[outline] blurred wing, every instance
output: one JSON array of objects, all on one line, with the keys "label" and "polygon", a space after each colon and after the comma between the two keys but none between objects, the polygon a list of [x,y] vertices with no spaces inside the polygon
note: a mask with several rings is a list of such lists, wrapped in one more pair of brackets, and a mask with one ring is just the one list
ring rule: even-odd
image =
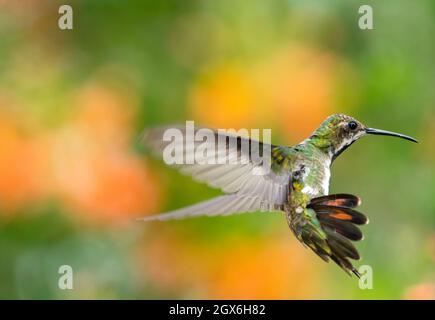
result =
[{"label": "blurred wing", "polygon": [[[208,129],[212,134],[212,139],[205,138],[201,141],[192,141],[191,145],[186,146],[186,129],[181,127],[147,129],[143,136],[143,144],[150,146],[160,157],[168,145],[173,144],[171,148],[180,148],[184,160],[189,158],[194,159],[195,153],[205,149],[215,151],[205,153],[206,163],[202,164],[197,163],[176,165],[182,173],[189,175],[198,181],[204,182],[212,187],[221,189],[223,192],[241,197],[245,196],[258,199],[254,203],[258,206],[255,210],[261,210],[260,203],[264,207],[275,208],[285,203],[288,196],[288,186],[291,173],[280,166],[275,166],[271,169],[270,164],[274,162],[277,156],[283,157],[279,150],[286,151],[285,147],[277,147],[259,142],[259,141],[235,135],[224,134],[214,130]],[[163,137],[166,130],[175,128],[180,131],[183,139],[164,141]],[[272,158],[254,156],[257,155],[265,155],[272,154]],[[202,129],[195,129],[193,134],[198,133]],[[267,166],[262,163],[265,158],[268,162]],[[223,148],[216,148],[220,141]],[[211,165],[209,160],[214,160]],[[218,157],[221,162],[217,163]]]},{"label": "blurred wing", "polygon": [[261,201],[258,197],[240,196],[234,194],[232,195],[227,195],[221,196],[187,207],[165,213],[140,218],[137,220],[146,221],[161,221],[181,219],[185,218],[203,216],[223,216],[235,213],[241,213],[259,211],[277,211],[283,208],[279,205],[272,207],[267,203]]}]

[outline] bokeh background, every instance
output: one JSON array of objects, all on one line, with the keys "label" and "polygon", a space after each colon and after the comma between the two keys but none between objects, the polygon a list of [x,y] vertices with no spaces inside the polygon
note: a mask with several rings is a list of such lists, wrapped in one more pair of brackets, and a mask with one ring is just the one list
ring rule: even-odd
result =
[{"label": "bokeh background", "polygon": [[[66,2],[34,0],[0,2],[0,298],[78,299],[147,298],[402,299],[435,298],[435,1],[336,1],[131,0],[127,1],[105,0],[67,1],[74,9],[74,30],[58,30],[58,7]],[[363,197],[362,211],[369,216],[371,223],[364,227],[365,240],[357,244],[364,259],[356,265],[368,264],[374,269],[374,290],[360,290],[356,279],[348,276],[333,264],[326,264],[298,243],[289,230],[282,215],[260,213],[162,223],[144,224],[134,221],[136,217],[176,208],[220,194],[181,175],[152,157],[136,142],[144,127],[161,124],[182,123],[187,120],[218,128],[273,128],[273,143],[292,145],[309,135],[327,115],[347,112],[370,126],[409,134],[420,140],[419,146],[388,137],[368,137],[355,144],[334,163],[331,192],[349,192]],[[363,4],[373,5],[375,30],[358,29],[358,7]],[[58,268],[65,263],[74,269],[74,290],[58,290]]]}]

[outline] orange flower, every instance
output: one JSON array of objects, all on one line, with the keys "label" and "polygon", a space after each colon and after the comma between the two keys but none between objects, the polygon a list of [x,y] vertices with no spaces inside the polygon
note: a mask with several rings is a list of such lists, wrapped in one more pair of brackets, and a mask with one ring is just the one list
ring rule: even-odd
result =
[{"label": "orange flower", "polygon": [[435,283],[425,283],[427,284],[422,284],[416,285],[408,289],[405,294],[405,299],[416,300],[435,300]]},{"label": "orange flower", "polygon": [[282,299],[312,297],[318,294],[317,289],[317,283],[321,283],[320,276],[322,272],[315,269],[316,265],[309,262],[308,256],[309,252],[303,252],[303,247],[292,239],[289,233],[266,239],[233,239],[226,245],[224,250],[213,252],[213,256],[210,262],[210,269],[208,290],[210,298],[223,299]]},{"label": "orange flower", "polygon": [[128,149],[131,138],[130,128],[135,109],[131,97],[96,85],[91,85],[80,91],[77,108],[78,112],[72,122],[56,135],[52,152],[54,180],[57,192],[62,197],[73,207],[75,212],[82,216],[89,216],[101,220],[114,221],[158,211],[160,196],[157,180],[146,166]]},{"label": "orange flower", "polygon": [[0,138],[1,142],[0,147],[0,206],[8,210],[12,211],[20,207],[24,202],[36,200],[46,193],[45,179],[47,158],[45,153],[41,152],[46,146],[46,142],[42,139],[36,140],[29,140],[24,133],[20,131],[16,122],[9,118],[7,114],[0,114]]},{"label": "orange flower", "polygon": [[201,79],[193,90],[191,107],[194,118],[198,120],[203,124],[218,128],[245,128],[253,125],[255,121],[256,109],[256,89],[251,82],[248,75],[244,74],[241,70],[231,65],[227,65],[213,71],[207,76]]}]

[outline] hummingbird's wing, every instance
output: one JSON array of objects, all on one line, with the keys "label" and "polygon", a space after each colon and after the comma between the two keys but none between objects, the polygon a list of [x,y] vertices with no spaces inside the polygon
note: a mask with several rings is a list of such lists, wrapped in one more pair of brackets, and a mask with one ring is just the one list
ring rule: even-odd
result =
[{"label": "hummingbird's wing", "polygon": [[[174,220],[192,217],[205,216],[213,216],[224,215],[222,216],[238,213],[244,213],[258,211],[272,211],[275,209],[269,204],[261,201],[259,197],[251,196],[239,196],[235,194],[225,195],[201,202],[191,206],[186,207],[176,210],[164,213],[153,215],[137,219],[143,221],[159,221]],[[276,211],[281,210],[281,205],[276,205]]]},{"label": "hummingbird's wing", "polygon": [[[278,156],[281,164],[285,155],[285,147],[277,147],[235,135],[224,134],[214,130],[212,132],[215,139],[199,141],[192,141],[191,145],[186,146],[186,129],[182,127],[164,127],[145,130],[142,140],[144,144],[151,147],[159,156],[163,155],[165,148],[171,144],[172,148],[183,150],[183,160],[193,156],[201,148],[211,150],[215,148],[219,139],[224,143],[224,149],[215,149],[214,153],[207,154],[206,160],[215,160],[212,164],[208,161],[204,164],[195,163],[174,165],[183,173],[191,176],[196,180],[207,183],[211,187],[218,188],[232,197],[218,197],[202,204],[199,208],[203,211],[205,207],[225,202],[225,206],[221,207],[231,212],[235,212],[235,208],[239,208],[237,212],[256,211],[270,211],[279,210],[286,201],[288,196],[288,189],[290,174],[290,170],[286,170],[284,166],[278,165],[272,166]],[[163,139],[165,130],[176,128],[181,132],[183,139],[167,141]],[[265,150],[272,154],[266,167],[263,162],[265,158],[254,157],[253,155],[264,155]],[[205,210],[207,214],[217,214],[212,210]],[[180,210],[199,209],[195,206]],[[220,164],[216,161],[216,157],[220,157]],[[235,203],[239,203],[239,207],[235,207]],[[201,129],[196,129],[195,134]]]}]

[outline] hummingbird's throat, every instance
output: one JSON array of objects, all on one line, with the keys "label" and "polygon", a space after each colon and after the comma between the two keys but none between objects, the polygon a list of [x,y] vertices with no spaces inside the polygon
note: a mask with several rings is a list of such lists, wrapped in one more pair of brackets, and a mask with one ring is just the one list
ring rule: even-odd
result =
[{"label": "hummingbird's throat", "polygon": [[357,136],[349,137],[345,137],[341,139],[339,143],[331,145],[330,153],[331,161],[333,161],[340,155],[356,141],[363,135],[359,135]]},{"label": "hummingbird's throat", "polygon": [[321,151],[329,157],[332,162],[335,159],[344,151],[357,140],[364,135],[364,132],[351,133],[343,134],[338,133],[334,134],[320,134],[315,132],[311,137],[304,142],[312,145]]},{"label": "hummingbird's throat", "polygon": [[355,142],[358,139],[348,139],[350,140],[346,140],[340,147],[333,151],[331,159],[331,161],[333,161]]}]

